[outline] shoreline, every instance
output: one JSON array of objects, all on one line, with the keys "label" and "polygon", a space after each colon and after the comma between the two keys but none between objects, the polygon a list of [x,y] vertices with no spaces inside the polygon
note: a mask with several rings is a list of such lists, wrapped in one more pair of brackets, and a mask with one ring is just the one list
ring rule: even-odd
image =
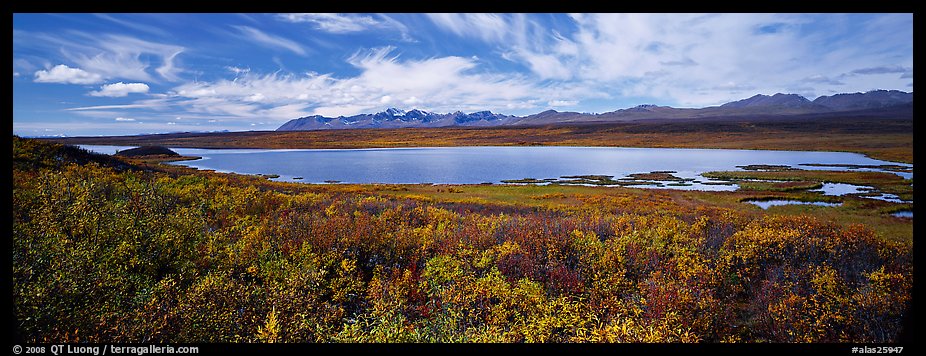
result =
[{"label": "shoreline", "polygon": [[[542,144],[532,144],[473,142],[458,144],[436,144],[432,142],[423,142],[417,145],[407,144],[399,144],[375,145],[365,141],[332,143],[318,142],[295,142],[288,144],[232,141],[226,143],[216,142],[198,143],[192,140],[175,141],[150,139],[145,137],[121,140],[118,144],[112,143],[112,138],[41,138],[41,140],[73,145],[95,145],[134,146],[157,145],[176,148],[211,149],[380,149],[434,147],[463,147],[486,146],[513,147],[594,147],[710,149],[763,150],[788,151],[812,151],[857,153],[869,158],[898,163],[913,164],[912,134],[911,137],[909,150],[898,147],[891,150],[878,151],[829,146],[825,143],[816,146],[810,145],[799,146],[801,140],[784,138],[776,142],[751,145],[747,142],[715,142],[698,144],[691,142],[664,144],[662,140],[649,144],[631,141],[606,143],[584,142],[553,142]],[[189,158],[198,159],[202,157]]]}]

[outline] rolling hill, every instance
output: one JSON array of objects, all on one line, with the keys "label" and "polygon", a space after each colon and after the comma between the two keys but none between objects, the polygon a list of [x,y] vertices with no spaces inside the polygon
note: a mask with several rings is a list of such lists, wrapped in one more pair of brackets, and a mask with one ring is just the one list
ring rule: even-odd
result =
[{"label": "rolling hill", "polygon": [[593,123],[607,123],[649,120],[674,120],[752,116],[773,117],[814,114],[824,114],[854,111],[874,111],[912,105],[913,94],[894,90],[877,90],[864,93],[840,94],[820,97],[812,101],[796,94],[755,95],[749,98],[717,106],[701,108],[677,108],[666,106],[644,105],[597,114],[549,110],[522,117],[498,114],[486,110],[467,114],[459,111],[443,114],[414,109],[409,111],[393,108],[378,113],[349,116],[327,117],[316,115],[293,119],[279,127],[276,131],[304,131],[311,130],[425,127],[448,127],[452,126],[469,127],[523,126]]}]

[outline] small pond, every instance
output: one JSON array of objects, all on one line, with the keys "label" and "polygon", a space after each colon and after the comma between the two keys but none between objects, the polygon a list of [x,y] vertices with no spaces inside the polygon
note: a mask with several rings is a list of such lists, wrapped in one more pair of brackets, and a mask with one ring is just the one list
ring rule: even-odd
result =
[{"label": "small pond", "polygon": [[841,206],[843,203],[816,202],[809,202],[793,200],[775,199],[777,200],[745,200],[745,202],[759,206],[763,209],[767,209],[772,206],[791,205],[814,205],[819,206],[830,207]]}]

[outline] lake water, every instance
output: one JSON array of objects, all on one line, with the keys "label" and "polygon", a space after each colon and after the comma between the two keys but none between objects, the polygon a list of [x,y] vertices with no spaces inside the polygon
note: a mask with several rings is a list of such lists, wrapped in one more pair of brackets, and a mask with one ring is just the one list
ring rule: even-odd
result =
[{"label": "lake water", "polygon": [[[715,185],[723,181],[708,179],[699,175],[707,171],[742,170],[736,166],[761,164],[782,165],[805,169],[850,170],[844,167],[802,166],[805,164],[862,165],[897,165],[908,167],[912,165],[872,159],[856,153],[835,152],[750,150],[594,147],[510,147],[477,146],[473,147],[445,147],[365,149],[205,149],[171,148],[182,155],[204,157],[199,160],[172,163],[201,169],[248,174],[275,174],[281,176],[273,180],[312,183],[330,182],[410,184],[421,183],[454,184],[500,183],[504,180],[514,180],[526,178],[545,179],[558,179],[563,176],[588,175],[609,175],[618,180],[631,174],[673,170],[676,177],[695,180],[686,182],[687,186],[670,185],[671,181],[658,182],[648,181],[634,187],[733,191],[737,185]],[[86,149],[109,154],[131,147],[82,145]],[[913,173],[885,171],[911,179]]]},{"label": "lake water", "polygon": [[821,188],[807,191],[816,191],[820,192],[824,195],[839,196],[847,194],[851,194],[864,193],[868,191],[875,189],[869,186],[864,186],[842,183],[838,183],[824,182]]},{"label": "lake water", "polygon": [[841,206],[841,203],[815,202],[809,202],[793,200],[764,200],[760,201],[756,200],[746,201],[745,202],[756,205],[763,209],[767,209],[772,206],[791,205],[812,205],[828,207]]},{"label": "lake water", "polygon": [[[810,192],[820,192],[824,195],[836,196],[840,196],[848,194],[852,194],[867,193],[875,190],[875,188],[868,186],[855,185],[843,183],[835,183],[825,182],[820,189],[808,190]],[[886,193],[882,193],[875,195],[863,195],[865,198],[881,200],[897,203],[908,203],[913,201],[911,201],[900,199],[900,197],[894,194]]]}]

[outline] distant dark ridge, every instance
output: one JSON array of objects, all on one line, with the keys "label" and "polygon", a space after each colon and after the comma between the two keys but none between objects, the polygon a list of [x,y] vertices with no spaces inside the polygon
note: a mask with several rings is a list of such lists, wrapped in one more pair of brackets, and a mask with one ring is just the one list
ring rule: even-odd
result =
[{"label": "distant dark ridge", "polygon": [[759,94],[749,98],[724,104],[719,107],[724,108],[741,108],[764,107],[772,107],[795,108],[813,106],[812,102],[802,96],[795,94],[787,94],[777,93],[777,94],[770,96]]},{"label": "distant dark ridge", "polygon": [[884,110],[891,111],[897,108],[912,105],[913,94],[895,90],[874,90],[864,93],[838,94],[831,96],[822,96],[812,101],[800,95],[779,93],[770,96],[761,94],[718,106],[699,108],[675,108],[667,106],[645,105],[596,114],[549,110],[522,117],[498,114],[487,111],[480,111],[468,114],[459,111],[446,114],[432,113],[415,109],[407,112],[396,108],[373,114],[361,114],[348,117],[327,117],[316,115],[293,119],[280,126],[276,131],[304,131],[342,129],[447,127],[456,126],[487,127],[575,124],[606,122],[620,122],[669,119],[678,120],[751,116],[774,116],[787,117],[795,115],[820,114],[866,110]]},{"label": "distant dark ridge", "polygon": [[354,128],[391,128],[424,127],[469,126],[499,126],[511,123],[519,117],[492,113],[488,111],[480,111],[467,114],[459,111],[445,114],[434,113],[415,109],[408,111],[391,108],[385,111],[373,114],[362,114],[351,116],[327,117],[316,115],[297,118],[289,121],[280,126],[276,131],[291,131]]},{"label": "distant dark ridge", "polygon": [[114,154],[118,156],[131,157],[155,155],[180,156],[179,154],[165,147],[161,146],[144,146],[140,147],[119,151]]},{"label": "distant dark ridge", "polygon": [[821,96],[813,101],[814,104],[821,105],[831,109],[840,111],[849,110],[875,109],[913,103],[913,94],[896,90],[876,90],[863,93],[851,93],[837,94],[830,96]]}]

